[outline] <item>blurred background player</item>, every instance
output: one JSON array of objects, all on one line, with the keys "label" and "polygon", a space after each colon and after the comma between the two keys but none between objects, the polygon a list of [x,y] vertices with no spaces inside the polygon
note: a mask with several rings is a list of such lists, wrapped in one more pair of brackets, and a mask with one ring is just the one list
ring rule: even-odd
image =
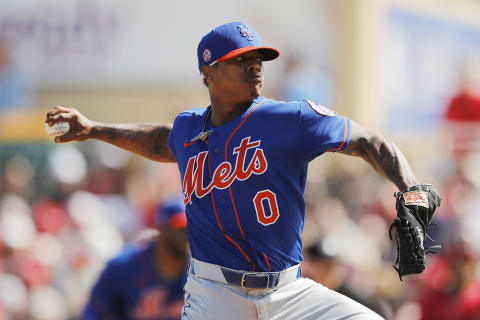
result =
[{"label": "blurred background player", "polygon": [[186,219],[182,197],[169,198],[159,206],[157,217],[158,234],[152,239],[141,241],[125,248],[117,257],[109,261],[92,290],[91,296],[82,315],[81,319],[157,319],[168,320],[179,319],[183,303],[183,289],[186,279],[186,265],[189,254],[186,232]]},{"label": "blurred background player", "polygon": [[387,308],[385,302],[376,297],[367,296],[365,293],[352,287],[348,282],[349,274],[351,271],[347,263],[339,257],[340,249],[327,239],[322,237],[315,242],[307,246],[304,250],[304,260],[302,264],[302,272],[304,276],[324,285],[328,288],[344,295],[358,302],[367,307],[386,319],[392,319],[392,311]]}]

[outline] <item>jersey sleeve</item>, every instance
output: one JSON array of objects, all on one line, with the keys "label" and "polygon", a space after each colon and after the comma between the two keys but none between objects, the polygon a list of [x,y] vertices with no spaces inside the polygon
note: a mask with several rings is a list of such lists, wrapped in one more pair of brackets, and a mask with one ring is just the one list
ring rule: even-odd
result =
[{"label": "jersey sleeve", "polygon": [[303,151],[308,161],[326,152],[334,152],[343,150],[348,144],[350,136],[350,120],[346,117],[340,115],[334,111],[321,105],[317,105],[309,100],[303,100],[300,105],[300,113],[299,128],[300,136],[298,140]]},{"label": "jersey sleeve", "polygon": [[195,127],[190,127],[193,125],[197,125],[191,122],[194,118],[198,119],[202,118],[200,113],[206,109],[196,108],[188,110],[183,111],[177,115],[173,123],[173,127],[167,137],[167,143],[174,156],[178,159],[177,151],[181,151],[183,148],[184,140],[182,140],[185,136],[185,132],[193,132]]},{"label": "jersey sleeve", "polygon": [[120,314],[118,314],[118,302],[115,293],[115,284],[114,267],[110,262],[101,274],[97,282],[93,287],[89,298],[81,316],[81,320],[91,320],[114,319],[118,319]]}]

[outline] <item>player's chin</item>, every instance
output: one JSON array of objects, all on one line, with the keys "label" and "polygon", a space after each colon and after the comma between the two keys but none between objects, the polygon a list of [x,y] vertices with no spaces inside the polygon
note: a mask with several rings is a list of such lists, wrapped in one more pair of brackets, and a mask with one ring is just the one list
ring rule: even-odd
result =
[{"label": "player's chin", "polygon": [[263,79],[260,80],[256,79],[254,80],[249,80],[247,83],[248,90],[251,94],[251,95],[256,97],[256,96],[260,95],[261,92],[263,88]]}]

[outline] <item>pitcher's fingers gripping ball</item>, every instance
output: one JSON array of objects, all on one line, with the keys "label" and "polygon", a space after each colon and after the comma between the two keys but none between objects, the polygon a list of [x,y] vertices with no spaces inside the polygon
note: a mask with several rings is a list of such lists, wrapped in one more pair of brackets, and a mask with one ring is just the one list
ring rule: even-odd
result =
[{"label": "pitcher's fingers gripping ball", "polygon": [[441,198],[436,189],[431,184],[422,184],[413,186],[402,192],[395,193],[397,216],[390,227],[389,234],[392,239],[391,233],[394,228],[397,235],[397,258],[394,267],[398,273],[401,281],[403,276],[410,274],[417,274],[424,271],[426,263],[424,254],[434,252],[433,249],[440,248],[440,245],[424,248],[424,243],[431,220],[436,208],[440,206]]},{"label": "pitcher's fingers gripping ball", "polygon": [[45,128],[47,133],[49,137],[53,139],[58,136],[61,136],[67,134],[70,130],[70,126],[69,122],[64,121],[60,122],[58,122],[51,125],[47,124],[49,123],[45,123]]},{"label": "pitcher's fingers gripping ball", "polygon": [[72,108],[57,106],[47,113],[46,120],[45,119],[47,133],[56,143],[60,143],[72,141],[83,141],[88,138],[95,123],[88,119],[74,108]]}]

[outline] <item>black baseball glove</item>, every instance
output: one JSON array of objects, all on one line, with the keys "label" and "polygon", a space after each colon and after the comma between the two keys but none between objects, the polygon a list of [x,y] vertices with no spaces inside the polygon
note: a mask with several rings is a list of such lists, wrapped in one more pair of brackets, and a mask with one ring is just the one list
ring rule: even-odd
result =
[{"label": "black baseball glove", "polygon": [[397,215],[390,227],[389,231],[390,239],[392,239],[392,229],[395,229],[397,236],[397,259],[393,267],[398,273],[401,281],[403,276],[410,274],[417,274],[424,271],[426,263],[425,258],[425,254],[435,252],[433,250],[441,247],[438,245],[425,248],[424,243],[431,220],[436,208],[440,206],[441,201],[441,197],[433,186],[429,184],[414,185],[405,191],[395,193]]}]

